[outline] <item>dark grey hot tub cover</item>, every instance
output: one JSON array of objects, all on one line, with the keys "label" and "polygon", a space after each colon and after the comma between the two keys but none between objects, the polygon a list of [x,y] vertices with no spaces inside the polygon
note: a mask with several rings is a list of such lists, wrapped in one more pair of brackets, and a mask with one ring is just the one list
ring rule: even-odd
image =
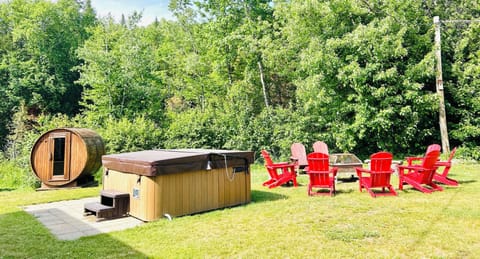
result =
[{"label": "dark grey hot tub cover", "polygon": [[102,164],[107,169],[147,176],[154,176],[162,174],[167,174],[193,171],[206,170],[208,165],[212,169],[225,168],[225,160],[228,167],[247,167],[254,162],[254,156],[252,151],[220,150],[196,149],[176,149],[172,150],[150,150],[116,154],[106,155],[102,156]]}]

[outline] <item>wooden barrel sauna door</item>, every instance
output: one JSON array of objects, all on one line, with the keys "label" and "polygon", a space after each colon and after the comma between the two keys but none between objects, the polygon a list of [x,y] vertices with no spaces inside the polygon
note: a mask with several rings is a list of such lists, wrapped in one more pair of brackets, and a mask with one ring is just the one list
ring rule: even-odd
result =
[{"label": "wooden barrel sauna door", "polygon": [[48,139],[49,143],[49,155],[52,162],[48,164],[50,164],[52,168],[48,171],[51,173],[49,178],[50,181],[59,180],[65,181],[70,179],[70,159],[67,159],[70,157],[71,137],[71,132],[64,132],[62,133],[52,133]]}]

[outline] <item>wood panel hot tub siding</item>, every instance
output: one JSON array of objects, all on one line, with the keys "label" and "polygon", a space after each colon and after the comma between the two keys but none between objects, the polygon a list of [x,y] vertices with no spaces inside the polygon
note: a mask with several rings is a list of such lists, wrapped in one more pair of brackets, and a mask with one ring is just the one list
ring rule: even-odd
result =
[{"label": "wood panel hot tub siding", "polygon": [[[164,213],[173,216],[180,216],[227,207],[249,203],[251,200],[250,174],[244,171],[235,173],[232,181],[233,168],[229,167],[227,176],[224,168],[159,175],[154,177],[144,176],[111,170],[104,174],[104,189],[112,189],[128,193],[130,194],[130,215],[145,221],[151,221],[164,217]],[[139,190],[139,197],[135,199],[133,193],[134,188]]]}]

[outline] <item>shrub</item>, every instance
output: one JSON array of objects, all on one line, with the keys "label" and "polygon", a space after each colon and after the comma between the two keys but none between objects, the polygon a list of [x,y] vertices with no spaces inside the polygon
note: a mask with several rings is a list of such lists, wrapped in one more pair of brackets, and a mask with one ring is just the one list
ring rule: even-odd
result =
[{"label": "shrub", "polygon": [[31,188],[39,187],[39,182],[38,180],[31,171],[24,168],[20,167],[13,161],[2,160],[0,163],[0,190],[3,189]]},{"label": "shrub", "polygon": [[104,124],[104,128],[98,129],[98,132],[102,137],[105,143],[107,154],[112,153],[130,152],[151,149],[157,148],[161,147],[163,142],[162,131],[153,121],[147,119],[142,115],[131,120],[126,119],[128,118],[115,119],[109,118]]}]

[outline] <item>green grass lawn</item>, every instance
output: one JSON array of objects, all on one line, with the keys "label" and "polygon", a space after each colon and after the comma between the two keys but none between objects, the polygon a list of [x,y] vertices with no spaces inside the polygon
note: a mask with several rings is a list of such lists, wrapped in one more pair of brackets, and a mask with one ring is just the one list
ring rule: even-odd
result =
[{"label": "green grass lawn", "polygon": [[[308,197],[306,187],[308,180],[306,175],[299,175],[300,186],[269,189],[260,184],[269,177],[263,167],[254,166],[252,171],[252,202],[246,205],[189,216],[180,217],[170,221],[163,219],[123,231],[86,237],[72,241],[59,241],[36,219],[22,210],[20,206],[62,200],[98,196],[100,187],[68,190],[36,192],[32,190],[0,190],[0,258],[89,258],[151,257],[158,258],[239,257],[250,258],[339,258],[477,258],[480,254],[480,164],[454,164],[449,175],[460,181],[461,187],[445,187],[444,191],[431,194],[423,194],[406,186],[404,191],[398,191],[399,197],[380,197],[373,199],[367,192],[358,192],[358,182],[337,182],[337,195],[333,197]],[[393,176],[393,182],[397,186],[398,178]]]}]

